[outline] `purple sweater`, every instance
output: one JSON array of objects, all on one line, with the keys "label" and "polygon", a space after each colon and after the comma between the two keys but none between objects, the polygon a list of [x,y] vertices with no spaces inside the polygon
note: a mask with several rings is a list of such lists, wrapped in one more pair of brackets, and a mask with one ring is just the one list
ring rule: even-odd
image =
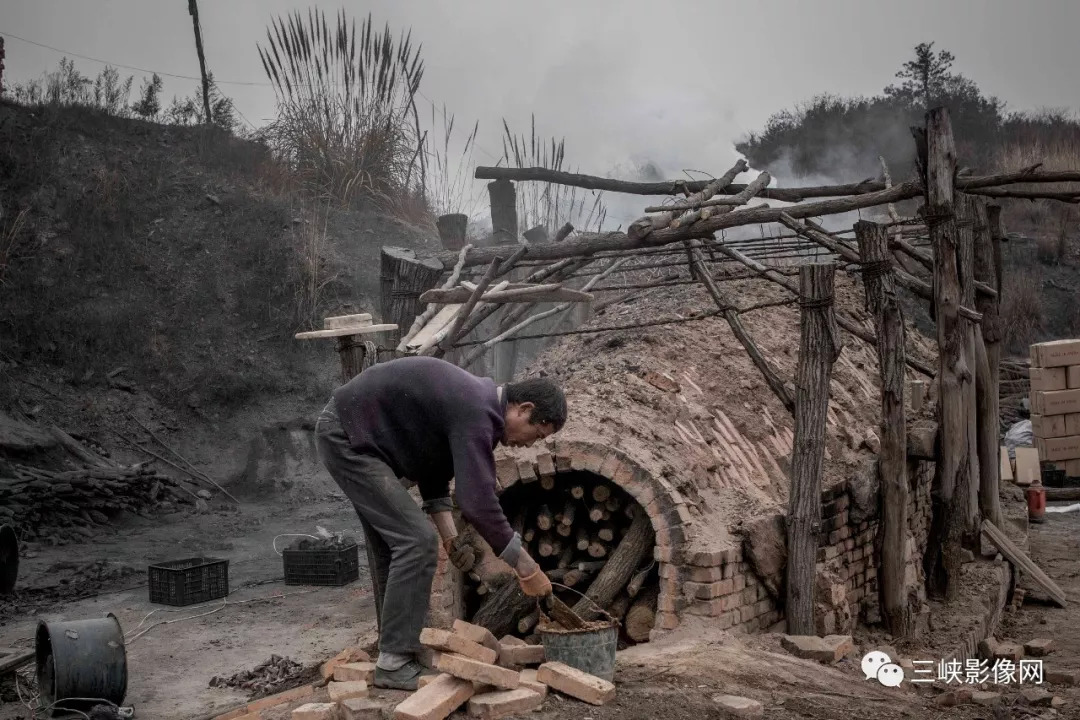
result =
[{"label": "purple sweater", "polygon": [[496,494],[494,448],[503,437],[505,402],[500,400],[493,380],[475,376],[445,360],[421,356],[402,358],[371,366],[333,393],[341,424],[355,450],[376,456],[386,462],[399,478],[407,478],[417,484],[427,512],[449,510],[449,481],[455,477],[455,497],[465,520],[474,526],[494,552],[513,564],[521,543],[507,521]]}]

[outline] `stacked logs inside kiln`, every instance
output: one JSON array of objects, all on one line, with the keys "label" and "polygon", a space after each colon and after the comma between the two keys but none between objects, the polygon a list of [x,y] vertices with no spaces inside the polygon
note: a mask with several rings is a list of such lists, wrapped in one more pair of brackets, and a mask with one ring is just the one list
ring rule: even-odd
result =
[{"label": "stacked logs inside kiln", "polygon": [[[500,500],[513,527],[522,537],[524,546],[552,581],[557,595],[586,619],[600,616],[585,595],[622,623],[624,639],[636,642],[647,641],[655,616],[658,588],[657,568],[652,556],[654,536],[650,522],[640,504],[621,488],[601,477],[587,472],[569,472],[508,488]],[[526,637],[533,632],[538,622],[538,614],[533,610],[522,615],[511,628]],[[475,574],[472,578],[482,607],[490,589]]]}]

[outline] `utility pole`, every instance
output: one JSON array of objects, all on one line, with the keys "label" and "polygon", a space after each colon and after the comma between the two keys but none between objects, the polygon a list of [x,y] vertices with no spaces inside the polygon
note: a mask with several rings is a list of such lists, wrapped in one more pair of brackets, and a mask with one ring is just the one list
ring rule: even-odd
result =
[{"label": "utility pole", "polygon": [[204,107],[206,122],[208,124],[212,122],[212,117],[209,99],[209,83],[202,40],[201,31],[198,15],[197,0],[188,0],[189,9],[189,13],[192,17],[194,29],[197,53],[199,59],[202,82]]}]

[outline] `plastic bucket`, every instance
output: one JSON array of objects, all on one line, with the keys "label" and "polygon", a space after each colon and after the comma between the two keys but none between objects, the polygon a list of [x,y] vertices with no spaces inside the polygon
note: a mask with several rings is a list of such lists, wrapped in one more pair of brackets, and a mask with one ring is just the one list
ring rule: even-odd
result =
[{"label": "plastic bucket", "polygon": [[[100,704],[112,703],[119,706],[125,698],[127,687],[126,651],[122,629],[116,617],[110,613],[104,618],[62,622],[40,622],[36,634],[36,666],[41,705],[45,709],[56,703],[55,712],[70,708],[81,710]],[[82,697],[89,700],[73,700]]]},{"label": "plastic bucket", "polygon": [[603,623],[597,622],[595,628],[579,630],[550,630],[540,629],[541,640],[545,650],[545,661],[559,662],[609,681],[613,680],[615,668],[618,633],[618,626],[614,621]]}]

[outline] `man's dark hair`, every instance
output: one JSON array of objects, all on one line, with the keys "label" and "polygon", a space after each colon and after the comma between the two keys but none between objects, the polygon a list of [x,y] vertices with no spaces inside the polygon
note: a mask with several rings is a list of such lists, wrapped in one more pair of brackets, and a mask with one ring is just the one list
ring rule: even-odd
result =
[{"label": "man's dark hair", "polygon": [[552,424],[557,432],[563,427],[567,418],[567,403],[563,392],[557,384],[545,377],[527,379],[506,385],[506,397],[508,403],[520,404],[526,402],[534,403],[529,422],[534,425]]}]

